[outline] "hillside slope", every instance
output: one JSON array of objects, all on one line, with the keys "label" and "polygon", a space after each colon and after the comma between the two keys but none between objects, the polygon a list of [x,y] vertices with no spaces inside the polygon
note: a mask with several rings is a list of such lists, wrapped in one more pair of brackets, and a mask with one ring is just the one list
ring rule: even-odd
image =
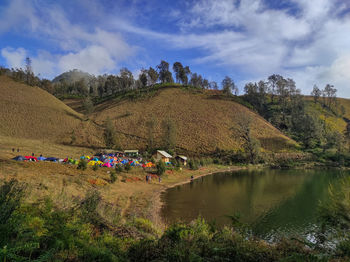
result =
[{"label": "hillside slope", "polygon": [[111,100],[99,105],[96,110],[93,116],[97,124],[102,125],[108,117],[115,123],[116,128],[119,133],[119,141],[122,147],[127,148],[145,148],[147,144],[147,130],[146,123],[154,118],[155,123],[154,136],[158,147],[162,146],[161,142],[163,134],[162,126],[162,122],[167,119],[172,119],[176,126],[177,148],[183,151],[198,153],[207,153],[213,151],[217,148],[228,150],[241,148],[242,142],[239,135],[233,129],[241,116],[252,118],[252,125],[253,135],[259,139],[264,149],[270,151],[279,151],[288,150],[295,147],[295,142],[285,136],[261,117],[240,104],[216,95],[212,92],[185,90],[181,88],[167,88],[159,91],[155,96],[132,101],[125,99],[121,101]]},{"label": "hillside slope", "polygon": [[39,140],[52,143],[70,143],[72,131],[76,129],[77,144],[88,144],[94,140],[99,141],[100,139],[88,137],[87,134],[94,134],[98,133],[95,126],[91,124],[87,121],[83,121],[82,115],[78,113],[47,92],[39,88],[29,86],[16,82],[5,76],[0,76],[0,136],[4,137],[35,140]]},{"label": "hillside slope", "polygon": [[345,110],[345,114],[342,116],[334,114],[334,113],[326,108],[323,107],[321,103],[314,103],[313,98],[309,96],[305,96],[306,106],[306,111],[309,113],[317,115],[323,120],[325,121],[327,125],[333,129],[339,131],[337,132],[343,133],[346,129],[347,123],[350,119],[350,99],[340,98],[336,98],[338,106],[338,110],[340,111],[340,107],[343,106]]}]

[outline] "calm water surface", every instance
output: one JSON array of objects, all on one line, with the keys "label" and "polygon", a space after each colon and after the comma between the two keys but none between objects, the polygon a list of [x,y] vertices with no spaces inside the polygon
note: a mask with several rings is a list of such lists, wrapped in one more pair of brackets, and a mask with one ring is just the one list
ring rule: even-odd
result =
[{"label": "calm water surface", "polygon": [[331,185],[336,188],[340,186],[341,178],[349,173],[336,170],[264,170],[260,171],[241,171],[230,173],[222,173],[199,178],[192,183],[178,186],[168,190],[161,196],[165,204],[162,210],[162,216],[169,224],[178,221],[189,222],[201,215],[208,221],[214,221],[219,225],[231,224],[227,215],[240,214],[241,222],[251,225],[255,234],[267,238],[274,235],[307,234],[317,223],[318,209],[319,203],[329,197],[329,186]]}]

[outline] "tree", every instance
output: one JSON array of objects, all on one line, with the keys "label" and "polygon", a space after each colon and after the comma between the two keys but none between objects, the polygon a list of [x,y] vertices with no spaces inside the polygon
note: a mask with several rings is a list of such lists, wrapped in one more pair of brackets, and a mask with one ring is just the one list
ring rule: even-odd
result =
[{"label": "tree", "polygon": [[34,75],[32,69],[32,59],[31,61],[30,57],[26,57],[25,63],[25,67],[26,81],[28,85],[31,85],[32,84],[32,80],[34,77]]},{"label": "tree", "polygon": [[94,106],[92,101],[90,97],[91,96],[89,96],[85,98],[83,102],[83,106],[85,111],[86,116],[87,115],[91,114],[94,110]]},{"label": "tree", "polygon": [[175,72],[176,82],[178,83],[182,82],[182,75],[184,70],[183,65],[179,62],[175,62],[173,65],[173,71]]},{"label": "tree", "polygon": [[108,148],[112,148],[117,146],[117,137],[115,128],[114,124],[110,118],[108,117],[105,123],[105,131],[104,135],[105,139],[105,143]]},{"label": "tree", "polygon": [[238,135],[242,139],[243,143],[243,148],[247,156],[250,163],[257,163],[260,157],[260,144],[259,140],[258,140],[252,136],[252,132],[251,127],[252,119],[251,117],[244,114],[239,114],[236,122],[234,123],[236,124],[233,128],[235,137]]},{"label": "tree", "polygon": [[142,69],[140,74],[139,77],[139,78],[140,83],[141,81],[142,87],[146,87],[147,85],[148,80],[147,75],[147,70],[143,69]]},{"label": "tree", "polygon": [[322,91],[318,88],[317,84],[316,86],[315,84],[311,93],[311,96],[313,96],[315,104],[316,103],[317,103],[319,99],[322,94]]},{"label": "tree", "polygon": [[233,92],[236,96],[238,93],[238,89],[235,84],[233,80],[228,76],[227,76],[223,79],[222,84],[222,89],[224,94],[227,95],[231,95]]},{"label": "tree", "polygon": [[332,105],[332,104],[336,105],[336,97],[337,89],[335,89],[333,85],[327,84],[324,89],[323,92],[324,101],[324,105],[331,109]]},{"label": "tree", "polygon": [[166,170],[166,168],[165,163],[161,160],[159,161],[158,161],[156,165],[157,171],[157,175],[160,176],[164,174]]},{"label": "tree", "polygon": [[172,119],[168,118],[167,119],[163,121],[162,125],[163,129],[163,145],[165,149],[165,150],[170,151],[174,150],[176,145],[176,128],[175,123]]},{"label": "tree", "polygon": [[156,122],[154,117],[151,117],[149,121],[146,122],[147,134],[147,149],[151,154],[154,149],[154,136],[155,126]]},{"label": "tree", "polygon": [[148,73],[148,77],[150,84],[150,85],[154,85],[157,81],[159,77],[159,75],[157,71],[151,67],[150,67],[147,72]]},{"label": "tree", "polygon": [[171,72],[169,70],[169,63],[163,60],[161,60],[161,62],[157,67],[159,74],[159,78],[162,84],[163,83],[173,83],[174,81]]},{"label": "tree", "polygon": [[218,86],[217,82],[213,81],[212,80],[209,84],[210,89],[214,90],[218,90]]},{"label": "tree", "polygon": [[120,71],[120,77],[122,90],[125,90],[132,89],[134,84],[134,80],[133,75],[127,68],[122,68]]}]

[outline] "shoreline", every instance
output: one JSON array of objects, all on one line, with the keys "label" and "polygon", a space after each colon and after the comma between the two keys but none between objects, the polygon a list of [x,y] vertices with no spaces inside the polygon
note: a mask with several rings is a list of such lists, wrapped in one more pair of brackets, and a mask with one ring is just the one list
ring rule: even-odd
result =
[{"label": "shoreline", "polygon": [[[171,188],[182,185],[190,183],[192,181],[187,177],[186,176],[185,180],[171,184],[164,184],[161,189],[155,191],[153,194],[152,200],[153,206],[150,211],[150,215],[152,222],[162,229],[166,229],[167,225],[161,215],[161,210],[165,203],[164,202],[161,198],[162,193]],[[219,169],[205,173],[194,176],[193,180],[194,180],[207,176],[219,173],[232,172],[247,169],[249,168],[247,166],[241,167],[243,166],[232,166],[225,169]]]}]

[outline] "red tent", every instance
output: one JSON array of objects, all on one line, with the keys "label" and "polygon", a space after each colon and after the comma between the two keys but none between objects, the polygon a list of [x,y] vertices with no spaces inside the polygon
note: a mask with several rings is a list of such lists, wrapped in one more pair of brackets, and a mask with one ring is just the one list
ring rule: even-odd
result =
[{"label": "red tent", "polygon": [[35,157],[31,156],[25,156],[26,159],[30,161],[34,161],[36,162],[39,160]]}]

